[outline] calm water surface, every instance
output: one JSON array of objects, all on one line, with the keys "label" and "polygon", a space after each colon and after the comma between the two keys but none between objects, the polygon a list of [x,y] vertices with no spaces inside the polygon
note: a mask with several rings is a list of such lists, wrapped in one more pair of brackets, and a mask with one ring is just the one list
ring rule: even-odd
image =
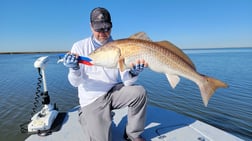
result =
[{"label": "calm water surface", "polygon": [[[245,49],[234,49],[200,50],[187,50],[185,51],[196,65],[198,72],[210,76],[220,79],[228,84],[230,88],[224,89],[218,89],[209,102],[208,107],[204,107],[201,99],[199,90],[194,82],[182,78],[176,89],[172,89],[163,74],[159,74],[146,69],[140,76],[138,83],[144,86],[148,90],[149,104],[153,105],[174,111],[194,118],[203,121],[237,136],[245,140],[252,140],[252,48]],[[29,120],[32,111],[36,88],[38,75],[38,71],[33,66],[34,61],[41,56],[49,55],[49,61],[45,70],[46,74],[48,91],[52,102],[57,104],[61,111],[66,111],[75,106],[78,105],[77,90],[70,85],[67,79],[68,70],[61,64],[57,64],[57,59],[56,54],[17,54],[13,55],[0,55],[0,105],[0,141],[22,141],[29,135],[20,133],[19,125]]]}]

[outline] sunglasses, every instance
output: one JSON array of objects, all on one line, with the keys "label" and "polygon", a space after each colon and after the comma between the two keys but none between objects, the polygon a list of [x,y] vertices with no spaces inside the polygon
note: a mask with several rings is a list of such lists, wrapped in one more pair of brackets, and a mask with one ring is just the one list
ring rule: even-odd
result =
[{"label": "sunglasses", "polygon": [[95,29],[96,32],[107,32],[111,30],[111,28],[98,28],[100,29]]}]

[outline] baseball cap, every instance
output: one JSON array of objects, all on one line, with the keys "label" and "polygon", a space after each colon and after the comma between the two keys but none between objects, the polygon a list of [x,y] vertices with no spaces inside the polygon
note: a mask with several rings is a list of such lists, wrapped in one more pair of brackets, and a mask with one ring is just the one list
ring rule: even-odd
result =
[{"label": "baseball cap", "polygon": [[103,31],[110,30],[112,27],[111,17],[110,14],[107,9],[100,7],[98,7],[92,10],[90,15],[90,19],[92,26],[95,31]]}]

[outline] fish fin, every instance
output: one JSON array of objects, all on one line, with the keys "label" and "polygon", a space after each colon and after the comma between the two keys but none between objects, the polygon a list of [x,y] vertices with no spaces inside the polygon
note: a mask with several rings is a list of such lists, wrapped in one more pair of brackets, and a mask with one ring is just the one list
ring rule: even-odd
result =
[{"label": "fish fin", "polygon": [[172,88],[174,89],[178,83],[179,83],[180,79],[178,75],[168,74],[166,74],[166,76]]},{"label": "fish fin", "polygon": [[208,104],[208,102],[209,100],[214,93],[217,88],[222,88],[220,87],[224,88],[228,87],[228,85],[221,81],[214,78],[208,77],[207,76],[203,76],[204,78],[204,82],[201,84],[199,84],[199,87],[201,94],[202,99],[205,106],[206,108]]},{"label": "fish fin", "polygon": [[139,32],[135,34],[134,34],[129,37],[131,39],[139,39],[148,41],[152,41],[145,32]]},{"label": "fish fin", "polygon": [[119,67],[119,70],[122,72],[126,69],[124,61],[124,57],[123,59],[119,59],[118,63]]},{"label": "fish fin", "polygon": [[154,42],[157,43],[159,45],[164,47],[168,49],[179,56],[180,57],[195,70],[196,70],[196,68],[192,61],[181,49],[177,47],[173,44],[168,41],[164,40],[165,41]]}]

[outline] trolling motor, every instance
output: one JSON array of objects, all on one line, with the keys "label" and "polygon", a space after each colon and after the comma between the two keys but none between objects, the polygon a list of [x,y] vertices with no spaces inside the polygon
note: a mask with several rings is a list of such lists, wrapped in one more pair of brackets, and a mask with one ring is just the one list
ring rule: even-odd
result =
[{"label": "trolling motor", "polygon": [[[41,94],[43,107],[42,110],[33,115],[32,119],[31,117],[31,121],[28,125],[28,132],[33,133],[43,133],[44,131],[48,131],[51,127],[59,112],[57,110],[55,105],[50,104],[50,98],[48,94],[46,82],[45,73],[45,66],[48,61],[49,61],[48,56],[44,56],[39,58],[34,62],[34,67],[38,69],[39,73],[39,74],[42,78],[44,91]],[[42,76],[41,74],[42,72]]]}]

